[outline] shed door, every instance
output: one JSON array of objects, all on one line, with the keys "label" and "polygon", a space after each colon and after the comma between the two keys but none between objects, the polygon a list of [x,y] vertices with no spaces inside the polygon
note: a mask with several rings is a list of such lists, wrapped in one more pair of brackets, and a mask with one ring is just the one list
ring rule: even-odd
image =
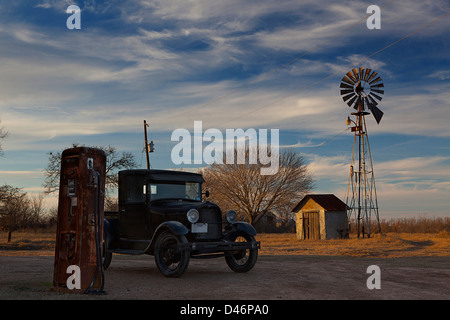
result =
[{"label": "shed door", "polygon": [[319,240],[320,238],[319,216],[319,211],[312,211],[308,212],[304,212],[303,215],[303,225],[304,239],[308,239]]}]

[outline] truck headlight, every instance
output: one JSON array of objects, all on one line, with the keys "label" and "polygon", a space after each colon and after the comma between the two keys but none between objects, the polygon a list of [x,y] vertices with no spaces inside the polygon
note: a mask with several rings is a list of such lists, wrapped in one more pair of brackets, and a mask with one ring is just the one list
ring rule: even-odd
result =
[{"label": "truck headlight", "polygon": [[190,209],[187,213],[187,218],[190,223],[196,223],[199,219],[199,214],[198,210],[194,209]]},{"label": "truck headlight", "polygon": [[228,210],[230,211],[227,211],[225,217],[226,215],[226,219],[229,224],[233,223],[237,221],[237,215],[236,211],[232,210]]}]

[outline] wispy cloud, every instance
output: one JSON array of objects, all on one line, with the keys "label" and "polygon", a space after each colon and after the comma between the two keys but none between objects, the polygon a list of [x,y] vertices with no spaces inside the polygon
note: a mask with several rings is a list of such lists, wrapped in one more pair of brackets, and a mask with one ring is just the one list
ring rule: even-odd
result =
[{"label": "wispy cloud", "polygon": [[31,170],[17,171],[12,170],[10,171],[4,170],[0,170],[0,175],[5,176],[19,176],[33,178],[39,177],[40,178],[42,176],[42,172],[40,171],[29,171]]},{"label": "wispy cloud", "polygon": [[305,142],[307,143],[303,143],[299,141],[295,144],[287,145],[281,145],[280,148],[305,148],[318,147],[324,145],[324,143],[317,144],[313,144],[311,141]]},{"label": "wispy cloud", "polygon": [[429,75],[430,78],[436,78],[440,80],[449,80],[450,78],[450,70],[439,70],[441,71],[436,71]]},{"label": "wispy cloud", "polygon": [[377,165],[376,171],[382,180],[387,181],[394,181],[406,183],[416,182],[420,182],[421,185],[428,185],[430,186],[439,181],[450,181],[450,172],[447,167],[450,163],[450,157],[434,156],[428,156],[426,157],[410,157],[408,158],[382,162]]}]

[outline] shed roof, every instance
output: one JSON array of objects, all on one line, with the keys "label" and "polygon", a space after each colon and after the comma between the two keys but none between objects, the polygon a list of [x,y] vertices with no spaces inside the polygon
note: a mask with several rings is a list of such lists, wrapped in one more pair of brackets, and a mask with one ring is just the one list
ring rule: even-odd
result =
[{"label": "shed roof", "polygon": [[347,205],[333,194],[310,194],[304,196],[302,200],[292,209],[292,212],[298,212],[310,198],[327,211],[347,211]]}]

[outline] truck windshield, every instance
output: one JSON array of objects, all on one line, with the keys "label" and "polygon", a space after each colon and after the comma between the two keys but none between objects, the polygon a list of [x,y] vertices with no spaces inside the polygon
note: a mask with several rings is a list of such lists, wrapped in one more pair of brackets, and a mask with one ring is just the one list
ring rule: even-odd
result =
[{"label": "truck windshield", "polygon": [[150,200],[169,199],[185,199],[190,200],[201,201],[201,187],[200,183],[194,182],[186,182],[176,183],[173,182],[169,183],[150,183]]}]

